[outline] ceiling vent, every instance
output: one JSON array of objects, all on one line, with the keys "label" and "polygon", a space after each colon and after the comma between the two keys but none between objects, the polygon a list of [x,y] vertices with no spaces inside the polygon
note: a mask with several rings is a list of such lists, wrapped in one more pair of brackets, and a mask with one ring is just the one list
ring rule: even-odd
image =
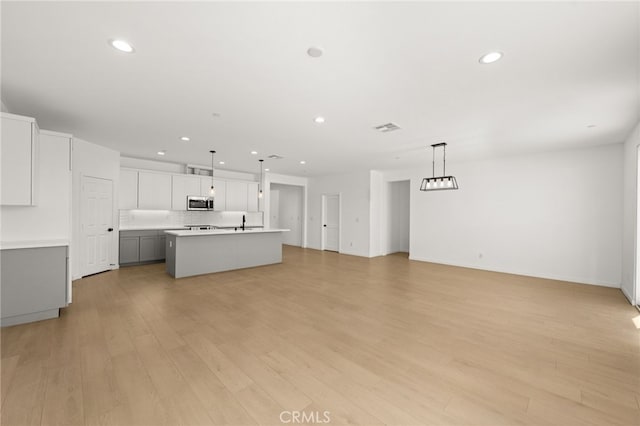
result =
[{"label": "ceiling vent", "polygon": [[390,122],[382,125],[375,126],[374,129],[378,131],[383,133],[398,130],[400,130],[400,127],[394,123]]},{"label": "ceiling vent", "polygon": [[268,158],[271,159],[277,160],[278,159],[282,159],[285,157],[275,154],[271,154],[273,155],[269,155]]}]

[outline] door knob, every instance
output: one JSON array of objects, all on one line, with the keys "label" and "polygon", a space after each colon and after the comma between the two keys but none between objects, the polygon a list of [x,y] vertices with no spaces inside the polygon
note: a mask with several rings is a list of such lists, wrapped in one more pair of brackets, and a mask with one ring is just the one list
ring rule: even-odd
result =
[{"label": "door knob", "polygon": [[107,230],[108,232],[112,232],[113,230],[113,228],[108,228]]},{"label": "door knob", "polygon": [[324,223],[323,227],[327,227],[326,223],[325,225]]}]

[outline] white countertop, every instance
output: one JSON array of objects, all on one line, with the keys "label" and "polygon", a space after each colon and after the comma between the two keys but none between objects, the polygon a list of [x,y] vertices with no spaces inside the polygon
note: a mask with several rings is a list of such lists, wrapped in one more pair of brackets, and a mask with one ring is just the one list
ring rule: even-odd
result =
[{"label": "white countertop", "polygon": [[156,225],[152,226],[140,226],[133,225],[129,226],[120,226],[119,231],[142,230],[174,230],[187,229],[187,227],[179,225],[168,225],[160,226]]},{"label": "white countertop", "polygon": [[37,248],[48,247],[69,246],[69,240],[61,239],[56,239],[52,240],[40,240],[18,241],[0,241],[0,249],[14,249]]},{"label": "white countertop", "polygon": [[186,236],[220,235],[239,234],[256,234],[263,233],[286,232],[290,229],[272,229],[254,228],[250,228],[243,231],[242,229],[235,230],[233,229],[225,229],[203,230],[185,230],[167,231],[164,233],[181,237]]}]

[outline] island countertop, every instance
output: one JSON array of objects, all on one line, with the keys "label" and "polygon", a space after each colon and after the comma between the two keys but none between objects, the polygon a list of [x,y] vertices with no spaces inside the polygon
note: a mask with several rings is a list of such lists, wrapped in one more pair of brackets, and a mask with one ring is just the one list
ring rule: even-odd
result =
[{"label": "island countertop", "polygon": [[239,226],[237,230],[233,229],[224,229],[202,230],[168,230],[164,232],[167,234],[182,237],[216,235],[243,234],[257,234],[264,233],[287,232],[290,230],[288,229],[274,229],[252,228],[248,228],[243,230]]}]

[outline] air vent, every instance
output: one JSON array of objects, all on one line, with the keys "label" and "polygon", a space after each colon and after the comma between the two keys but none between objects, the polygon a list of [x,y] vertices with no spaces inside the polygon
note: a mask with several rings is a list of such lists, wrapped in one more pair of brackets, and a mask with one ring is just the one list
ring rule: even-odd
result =
[{"label": "air vent", "polygon": [[374,129],[380,132],[389,132],[397,130],[401,130],[399,126],[393,123],[386,123],[386,124],[375,126]]},{"label": "air vent", "polygon": [[269,159],[275,159],[275,160],[279,159],[283,159],[285,157],[275,154],[273,154],[268,156]]}]

